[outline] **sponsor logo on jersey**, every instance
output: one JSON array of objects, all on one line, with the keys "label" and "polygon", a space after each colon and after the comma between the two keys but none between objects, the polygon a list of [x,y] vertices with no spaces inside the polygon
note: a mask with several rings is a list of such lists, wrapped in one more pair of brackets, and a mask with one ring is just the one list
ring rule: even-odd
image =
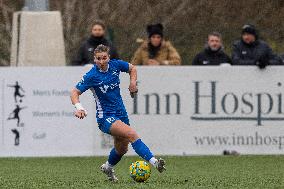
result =
[{"label": "sponsor logo on jersey", "polygon": [[102,92],[103,93],[105,93],[103,94],[107,93],[108,89],[113,89],[119,86],[119,83],[116,83],[108,85],[104,85],[100,87],[99,87]]}]

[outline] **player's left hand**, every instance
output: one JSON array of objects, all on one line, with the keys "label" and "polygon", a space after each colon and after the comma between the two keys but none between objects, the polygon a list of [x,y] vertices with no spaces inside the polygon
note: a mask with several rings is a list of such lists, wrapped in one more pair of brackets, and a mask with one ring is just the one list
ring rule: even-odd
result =
[{"label": "player's left hand", "polygon": [[131,82],[129,86],[129,89],[131,97],[134,98],[135,94],[137,94],[138,90],[136,82]]}]

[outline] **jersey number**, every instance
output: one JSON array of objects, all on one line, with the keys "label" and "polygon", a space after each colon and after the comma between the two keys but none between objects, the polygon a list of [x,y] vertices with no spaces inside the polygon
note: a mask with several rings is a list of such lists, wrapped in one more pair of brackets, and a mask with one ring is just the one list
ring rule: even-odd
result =
[{"label": "jersey number", "polygon": [[106,121],[110,123],[111,123],[116,120],[114,119],[116,118],[111,117],[109,118],[107,118]]}]

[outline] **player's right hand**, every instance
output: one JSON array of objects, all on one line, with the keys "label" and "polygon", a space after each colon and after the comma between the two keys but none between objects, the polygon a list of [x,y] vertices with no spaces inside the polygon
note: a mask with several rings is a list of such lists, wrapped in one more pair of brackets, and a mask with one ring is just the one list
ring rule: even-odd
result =
[{"label": "player's right hand", "polygon": [[76,110],[75,112],[75,116],[80,119],[82,119],[86,117],[87,115],[87,114],[86,110]]}]

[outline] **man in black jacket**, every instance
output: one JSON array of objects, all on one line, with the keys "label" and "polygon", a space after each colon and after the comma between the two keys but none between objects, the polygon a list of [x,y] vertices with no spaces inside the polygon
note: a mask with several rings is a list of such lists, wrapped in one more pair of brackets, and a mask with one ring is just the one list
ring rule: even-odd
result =
[{"label": "man in black jacket", "polygon": [[206,46],[204,50],[198,54],[197,54],[193,60],[192,65],[203,65],[207,66],[214,65],[219,65],[225,63],[230,64],[231,62],[230,58],[229,57],[223,50],[221,34],[217,32],[214,32],[208,35],[208,40]]},{"label": "man in black jacket", "polygon": [[106,39],[105,38],[105,31],[106,27],[104,23],[101,21],[95,21],[92,27],[91,36],[82,44],[76,57],[72,60],[71,65],[77,66],[78,65],[93,64],[94,60],[94,50],[98,45],[102,44],[106,46],[110,47],[110,58],[113,59],[118,59],[119,57],[116,49],[112,44],[111,42]]},{"label": "man in black jacket", "polygon": [[280,58],[272,52],[272,50],[269,46],[268,44],[263,41],[258,39],[258,33],[256,29],[253,25],[248,24],[243,26],[242,31],[242,36],[241,40],[236,41],[233,45],[232,58],[232,65],[257,65],[260,69],[264,69],[267,65],[277,65],[281,64]]}]

